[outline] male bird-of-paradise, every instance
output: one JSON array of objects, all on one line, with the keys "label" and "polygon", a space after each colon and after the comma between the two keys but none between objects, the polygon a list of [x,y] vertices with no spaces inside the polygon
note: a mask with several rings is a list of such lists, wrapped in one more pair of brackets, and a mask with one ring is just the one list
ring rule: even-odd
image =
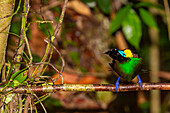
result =
[{"label": "male bird-of-paradise", "polygon": [[119,76],[115,85],[116,86],[116,90],[118,93],[119,83],[119,79],[122,78],[127,81],[129,82],[130,81],[135,77],[137,76],[138,78],[138,82],[141,89],[142,91],[142,82],[138,74],[141,69],[142,63],[142,58],[138,56],[140,55],[134,53],[129,49],[120,50],[116,49],[111,49],[113,50],[110,50],[104,53],[107,54],[113,59],[111,64],[110,62],[109,64],[111,67]]}]

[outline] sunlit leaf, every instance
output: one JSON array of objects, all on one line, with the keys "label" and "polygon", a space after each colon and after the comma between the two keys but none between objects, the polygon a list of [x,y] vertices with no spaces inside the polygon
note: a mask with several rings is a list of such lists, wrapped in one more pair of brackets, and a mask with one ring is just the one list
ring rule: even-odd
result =
[{"label": "sunlit leaf", "polygon": [[159,9],[163,9],[163,6],[159,5],[160,4],[155,4],[148,2],[141,2],[137,3],[134,7],[138,8],[141,7],[153,7]]},{"label": "sunlit leaf", "polygon": [[131,8],[131,6],[127,5],[129,6],[126,6],[118,11],[115,18],[111,21],[109,33],[111,34],[115,32],[116,30],[120,28],[121,24],[129,12]]},{"label": "sunlit leaf", "polygon": [[138,16],[135,11],[131,9],[126,18],[122,23],[123,32],[128,42],[132,45],[137,49],[139,49],[139,46],[141,38],[142,31],[141,26],[141,22]]},{"label": "sunlit leaf", "polygon": [[105,14],[110,14],[111,10],[111,0],[97,0],[97,3],[101,11]]},{"label": "sunlit leaf", "polygon": [[154,29],[158,30],[157,23],[156,24],[155,20],[151,14],[146,10],[142,8],[140,8],[139,11],[141,17],[144,23],[150,27],[154,28]]}]

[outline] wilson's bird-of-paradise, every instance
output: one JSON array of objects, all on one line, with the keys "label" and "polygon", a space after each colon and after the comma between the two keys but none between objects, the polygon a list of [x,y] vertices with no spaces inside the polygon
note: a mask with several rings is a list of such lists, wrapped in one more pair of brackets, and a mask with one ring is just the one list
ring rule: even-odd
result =
[{"label": "wilson's bird-of-paradise", "polygon": [[138,82],[141,89],[142,91],[142,82],[138,74],[139,74],[139,73],[141,69],[142,63],[142,59],[138,54],[134,53],[129,49],[120,50],[116,49],[111,49],[113,50],[110,50],[104,53],[107,54],[113,59],[111,64],[110,62],[109,64],[113,70],[114,71],[119,75],[119,76],[115,85],[116,87],[116,91],[118,91],[119,85],[119,79],[122,78],[127,81],[129,82],[130,81],[137,76],[138,78]]}]

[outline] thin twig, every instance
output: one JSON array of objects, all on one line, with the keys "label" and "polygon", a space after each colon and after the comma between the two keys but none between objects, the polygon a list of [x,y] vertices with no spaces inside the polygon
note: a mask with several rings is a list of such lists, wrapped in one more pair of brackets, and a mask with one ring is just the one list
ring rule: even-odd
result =
[{"label": "thin twig", "polygon": [[23,106],[22,101],[22,94],[18,94],[18,102],[19,106],[18,104],[19,109],[18,107],[18,113],[22,113],[22,104]]},{"label": "thin twig", "polygon": [[62,12],[60,16],[59,22],[56,27],[53,35],[55,37],[58,33],[62,24],[64,16],[64,12],[65,13],[68,0],[65,0],[64,6],[63,7]]},{"label": "thin twig", "polygon": [[53,3],[46,6],[44,6],[41,8],[41,12],[43,12],[58,6],[63,2],[61,1],[53,1]]},{"label": "thin twig", "polygon": [[33,94],[40,103],[45,113],[47,113],[47,112],[43,104],[39,99],[36,94]]},{"label": "thin twig", "polygon": [[[59,74],[59,76],[55,79],[54,84],[61,76],[62,80],[62,84],[63,84],[63,80],[62,73],[64,70],[65,63],[64,59],[61,54],[58,50],[59,49],[55,49],[57,48],[52,44],[54,43],[50,43],[51,47],[52,46],[54,50],[58,53],[62,61],[62,67],[60,71],[59,71],[55,69]],[[47,43],[49,43],[46,39],[45,41]],[[54,69],[53,65],[52,66]]]},{"label": "thin twig", "polygon": [[[21,33],[21,39],[19,41],[19,47],[18,45],[17,49],[18,47],[17,52],[14,56],[16,57],[14,58],[16,62],[20,62],[22,60],[20,58],[22,57],[17,57],[18,54],[22,54],[24,50],[25,46],[25,43],[26,43],[27,48],[29,56],[30,56],[30,65],[32,61],[33,56],[32,58],[32,56],[28,41],[26,34],[26,30],[27,32],[26,27],[28,13],[30,9],[29,0],[25,0],[24,2],[23,11],[24,12],[22,18]],[[16,67],[15,71],[18,71],[20,68],[20,64],[17,64]],[[23,44],[24,41],[26,42],[24,43]]]},{"label": "thin twig", "polygon": [[65,63],[64,59],[61,54],[58,50],[59,49],[55,49],[57,48],[51,43],[51,44],[54,49],[59,55],[62,61],[62,67],[60,72],[61,74],[64,70]]},{"label": "thin twig", "polygon": [[50,65],[53,69],[59,73],[60,73],[59,70],[54,67],[51,63],[45,62],[40,62],[38,63],[34,63],[32,64],[38,65],[43,64]]},{"label": "thin twig", "polygon": [[24,109],[24,113],[28,113],[29,105],[30,101],[31,103],[31,98],[28,94],[25,100]]},{"label": "thin twig", "polygon": [[[43,20],[44,22],[45,20],[45,19],[43,15],[42,14],[42,2],[41,0],[40,9],[40,14]],[[51,34],[48,28],[47,23],[45,23],[46,28],[49,35],[50,38],[51,36]]]},{"label": "thin twig", "polygon": [[[53,84],[57,81],[55,80],[58,80],[60,76],[62,79],[62,85],[63,83],[63,78],[61,73],[62,72],[57,69],[58,68],[53,67],[55,66],[50,63],[46,62],[40,62],[38,63],[32,63],[36,65],[44,64],[49,65],[58,73],[59,73],[59,77],[58,75],[57,79],[53,80],[49,75],[48,77],[52,80]],[[44,75],[44,77],[45,77],[45,76]]]},{"label": "thin twig", "polygon": [[54,84],[61,76],[62,82],[63,85],[63,77],[61,73],[63,73],[65,64],[64,60],[61,54],[51,42],[51,44],[52,46],[59,55],[62,61],[62,67],[60,73],[59,71],[59,76],[55,79]]}]

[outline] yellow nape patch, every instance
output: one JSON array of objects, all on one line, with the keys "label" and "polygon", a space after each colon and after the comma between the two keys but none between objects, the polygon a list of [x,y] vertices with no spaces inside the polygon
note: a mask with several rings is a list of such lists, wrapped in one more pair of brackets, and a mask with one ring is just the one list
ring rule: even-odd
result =
[{"label": "yellow nape patch", "polygon": [[132,51],[129,49],[125,49],[124,52],[127,58],[128,57],[133,57]]}]

